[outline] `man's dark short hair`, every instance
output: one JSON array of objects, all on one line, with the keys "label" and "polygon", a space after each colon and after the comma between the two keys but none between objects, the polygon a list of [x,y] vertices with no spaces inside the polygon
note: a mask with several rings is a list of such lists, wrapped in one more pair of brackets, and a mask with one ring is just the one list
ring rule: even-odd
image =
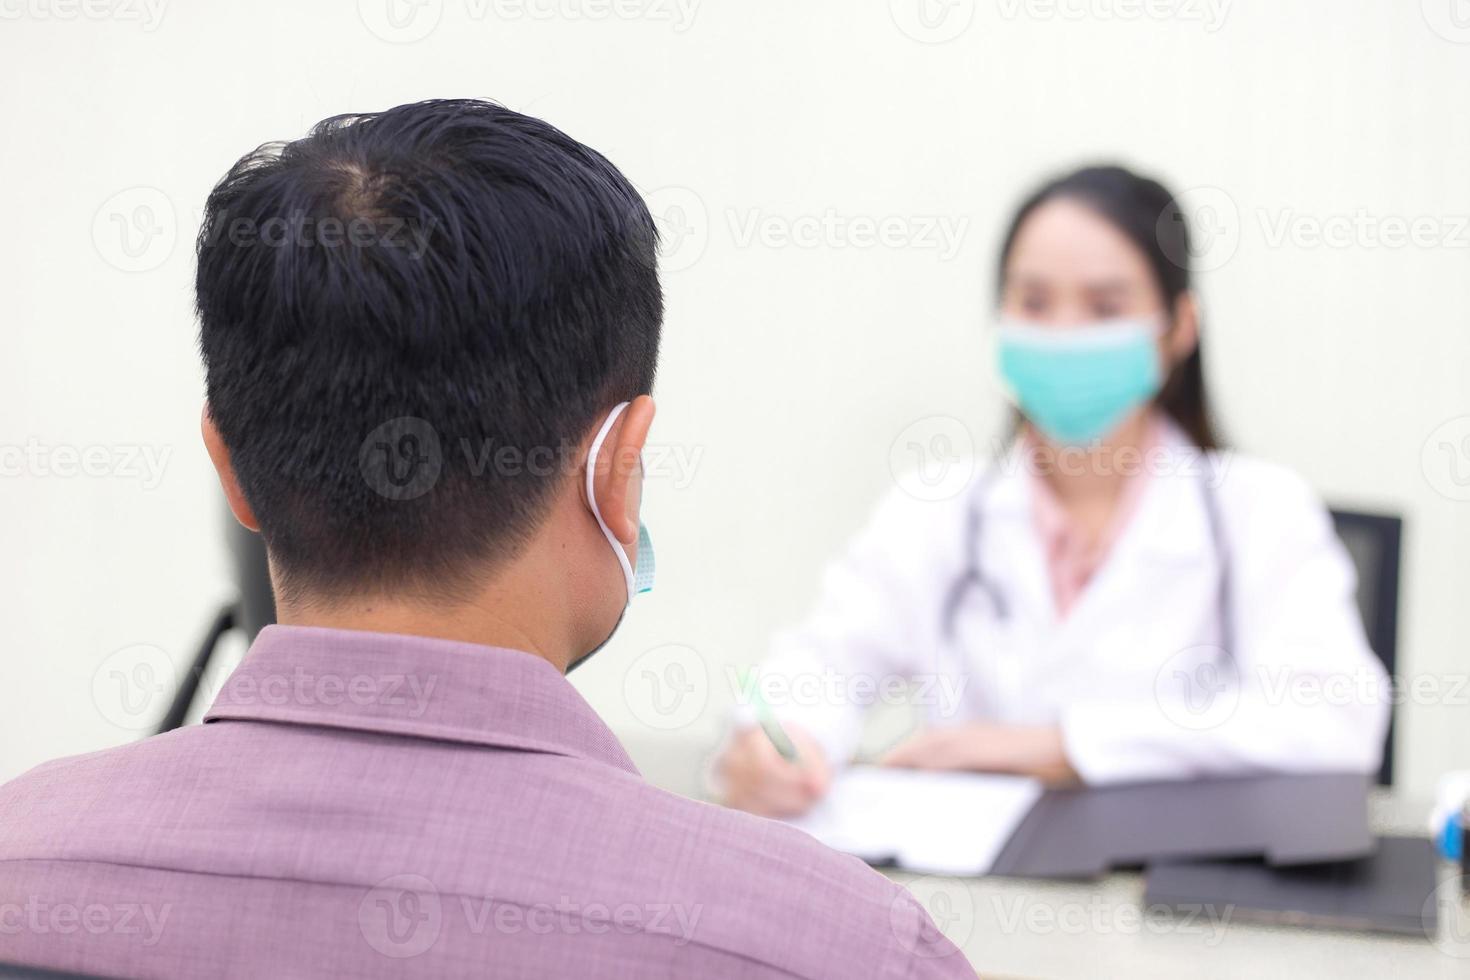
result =
[{"label": "man's dark short hair", "polygon": [[606,158],[541,121],[481,100],[436,100],[321,121],[303,140],[264,145],[237,162],[210,195],[198,243],[197,300],[209,409],[266,540],[285,594],[339,596],[401,589],[445,598],[518,550],[542,521],[555,490],[576,468],[571,449],[612,405],[652,390],[662,317],[655,226],[639,194]]}]

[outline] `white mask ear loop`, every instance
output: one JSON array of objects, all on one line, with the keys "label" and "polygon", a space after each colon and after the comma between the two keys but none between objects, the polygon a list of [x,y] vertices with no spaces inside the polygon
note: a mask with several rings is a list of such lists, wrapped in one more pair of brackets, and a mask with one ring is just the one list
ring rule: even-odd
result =
[{"label": "white mask ear loop", "polygon": [[627,597],[626,605],[631,604],[634,594],[634,575],[632,565],[621,543],[610,530],[600,513],[595,495],[595,465],[599,451],[612,426],[628,406],[630,402],[623,402],[614,408],[599,430],[589,450],[586,471],[586,496],[591,511],[618,560],[624,574]]}]

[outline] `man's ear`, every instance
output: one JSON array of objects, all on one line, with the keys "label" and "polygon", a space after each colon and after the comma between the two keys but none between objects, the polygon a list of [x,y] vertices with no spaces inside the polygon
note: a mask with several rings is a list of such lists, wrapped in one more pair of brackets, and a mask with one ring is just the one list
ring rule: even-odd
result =
[{"label": "man's ear", "polygon": [[655,403],[649,395],[643,395],[634,399],[620,415],[599,449],[594,485],[598,510],[612,534],[625,545],[632,546],[637,543],[642,472],[640,455],[645,444],[655,413]]},{"label": "man's ear", "polygon": [[212,419],[207,402],[201,412],[201,431],[206,448],[217,473],[231,511],[240,524],[254,532],[259,532],[259,523],[241,489],[232,464],[230,454]]},{"label": "man's ear", "polygon": [[1166,339],[1170,367],[1176,366],[1186,360],[1198,346],[1199,338],[1199,325],[1198,308],[1193,292],[1185,292],[1179,296],[1174,305],[1173,316],[1173,326]]}]

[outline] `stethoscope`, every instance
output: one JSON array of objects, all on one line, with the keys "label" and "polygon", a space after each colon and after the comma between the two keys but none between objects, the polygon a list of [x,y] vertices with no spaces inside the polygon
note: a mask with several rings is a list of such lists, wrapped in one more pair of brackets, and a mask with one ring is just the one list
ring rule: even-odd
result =
[{"label": "stethoscope", "polygon": [[[965,567],[950,588],[942,613],[945,639],[953,641],[955,637],[955,626],[961,604],[970,590],[977,590],[986,596],[998,621],[1005,622],[1010,618],[1011,612],[1009,601],[997,582],[983,572],[980,560],[980,546],[983,527],[982,508],[1000,467],[992,466],[987,469],[972,494],[967,516]],[[1233,659],[1235,632],[1231,611],[1233,607],[1231,562],[1216,492],[1202,474],[1199,483],[1210,526],[1212,545],[1219,571],[1217,593],[1222,648],[1227,659]]]}]

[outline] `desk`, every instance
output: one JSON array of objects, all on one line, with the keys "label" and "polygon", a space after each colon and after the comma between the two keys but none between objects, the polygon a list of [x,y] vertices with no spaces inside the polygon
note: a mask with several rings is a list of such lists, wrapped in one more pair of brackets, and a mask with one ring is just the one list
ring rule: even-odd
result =
[{"label": "desk", "polygon": [[[1195,916],[1142,914],[1143,876],[1136,873],[1115,873],[1093,882],[1060,882],[994,878],[962,879],[928,877],[895,871],[885,873],[912,890],[982,976],[997,978],[1086,978],[1113,977],[1206,980],[1233,978],[1298,980],[1311,977],[1434,980],[1470,980],[1470,960],[1445,955],[1426,939],[1231,922],[1227,910]],[[619,733],[632,758],[650,782],[682,795],[705,798],[702,775],[715,746],[684,733],[667,736]],[[1378,794],[1372,801],[1372,824],[1378,833],[1420,833],[1427,806]]]}]

